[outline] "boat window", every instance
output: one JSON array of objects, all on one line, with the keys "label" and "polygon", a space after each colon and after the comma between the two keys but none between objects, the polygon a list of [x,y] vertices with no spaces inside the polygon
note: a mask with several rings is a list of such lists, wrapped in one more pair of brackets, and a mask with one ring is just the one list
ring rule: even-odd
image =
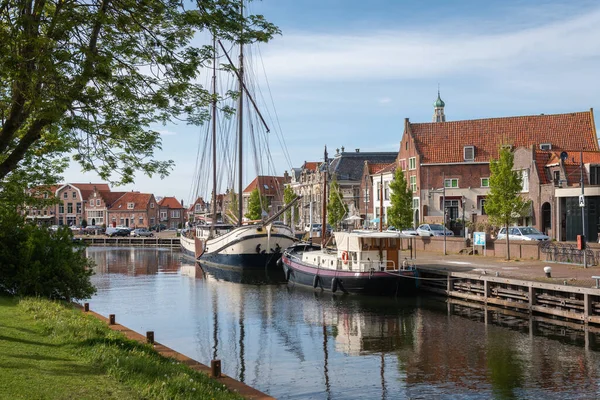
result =
[{"label": "boat window", "polygon": [[396,240],[394,239],[389,239],[388,248],[392,249],[396,248]]}]

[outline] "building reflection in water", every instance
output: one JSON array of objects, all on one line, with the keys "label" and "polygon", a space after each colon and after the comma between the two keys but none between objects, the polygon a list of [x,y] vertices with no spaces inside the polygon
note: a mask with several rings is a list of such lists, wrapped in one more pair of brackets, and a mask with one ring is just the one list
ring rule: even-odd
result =
[{"label": "building reflection in water", "polygon": [[[223,372],[279,399],[452,398],[598,398],[600,359],[597,328],[584,329],[555,321],[524,318],[507,311],[477,308],[465,303],[449,302],[427,297],[394,299],[331,295],[279,284],[253,284],[232,282],[198,268],[195,278],[176,272],[181,264],[196,272],[196,265],[180,262],[179,252],[133,249],[118,249],[91,251],[98,265],[98,275],[92,279],[102,285],[91,303],[95,311],[123,315],[119,322],[139,331],[154,330],[159,341],[206,364],[212,359],[222,359]],[[110,265],[100,266],[104,259]]]}]

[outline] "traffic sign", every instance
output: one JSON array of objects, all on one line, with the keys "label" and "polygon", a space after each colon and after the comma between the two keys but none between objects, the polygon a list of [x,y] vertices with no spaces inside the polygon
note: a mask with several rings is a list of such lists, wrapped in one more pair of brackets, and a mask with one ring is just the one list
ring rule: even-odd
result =
[{"label": "traffic sign", "polygon": [[585,207],[585,198],[583,194],[582,194],[580,195],[579,196],[579,206],[581,207]]},{"label": "traffic sign", "polygon": [[474,237],[474,245],[479,246],[485,246],[486,243],[485,232],[475,232],[473,233]]}]

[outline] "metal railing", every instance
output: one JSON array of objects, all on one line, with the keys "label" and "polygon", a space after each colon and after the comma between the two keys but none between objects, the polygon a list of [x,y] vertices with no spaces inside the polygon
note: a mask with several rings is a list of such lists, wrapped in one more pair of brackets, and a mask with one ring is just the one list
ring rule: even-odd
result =
[{"label": "metal railing", "polygon": [[566,243],[560,243],[548,241],[541,241],[538,246],[539,246],[542,253],[546,255],[546,261],[552,262],[563,263],[584,264],[584,253],[589,265],[597,265],[599,254],[591,249],[581,250],[577,249],[575,245]]}]

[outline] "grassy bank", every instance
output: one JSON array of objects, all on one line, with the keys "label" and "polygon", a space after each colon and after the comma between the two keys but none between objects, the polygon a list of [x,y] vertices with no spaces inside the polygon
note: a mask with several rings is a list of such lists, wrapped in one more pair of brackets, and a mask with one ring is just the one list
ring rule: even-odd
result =
[{"label": "grassy bank", "polygon": [[160,356],[149,346],[126,339],[122,334],[113,331],[100,321],[62,304],[45,300],[31,299],[21,300],[0,296],[0,399],[241,399],[238,395],[231,393],[221,384],[172,360]]}]

